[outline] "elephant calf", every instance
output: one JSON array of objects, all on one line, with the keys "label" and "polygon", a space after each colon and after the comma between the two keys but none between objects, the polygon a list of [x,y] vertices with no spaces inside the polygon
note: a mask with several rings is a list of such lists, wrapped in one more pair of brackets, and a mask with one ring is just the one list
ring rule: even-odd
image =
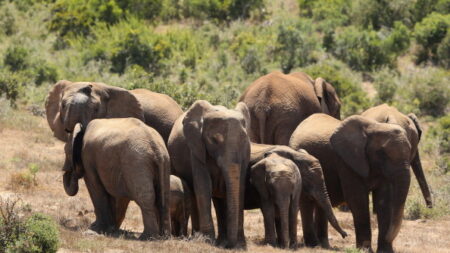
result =
[{"label": "elephant calf", "polygon": [[91,229],[100,233],[107,233],[118,229],[123,221],[130,200],[134,200],[141,209],[145,229],[139,239],[148,239],[168,235],[170,231],[169,200],[169,187],[170,165],[169,155],[162,138],[157,131],[135,118],[118,118],[114,119],[94,119],[84,128],[78,123],[71,135],[71,141],[67,142],[65,147],[66,157],[63,169],[64,173],[63,179],[65,192],[70,196],[76,195],[78,191],[78,180],[83,177],[94,206],[96,221],[91,225]]},{"label": "elephant calf", "polygon": [[172,236],[187,236],[188,221],[190,216],[191,208],[191,201],[192,196],[190,190],[184,181],[178,177],[174,175],[170,175],[170,208],[171,226]]},{"label": "elephant calf", "polygon": [[[273,152],[261,160],[250,168],[250,183],[255,188],[259,195],[261,204],[261,209],[264,217],[265,237],[266,243],[273,245],[277,244],[284,248],[290,247],[295,247],[297,243],[297,217],[299,209],[299,202],[301,191],[301,177],[298,167],[290,160],[282,157]],[[275,235],[275,227],[277,235]]]}]

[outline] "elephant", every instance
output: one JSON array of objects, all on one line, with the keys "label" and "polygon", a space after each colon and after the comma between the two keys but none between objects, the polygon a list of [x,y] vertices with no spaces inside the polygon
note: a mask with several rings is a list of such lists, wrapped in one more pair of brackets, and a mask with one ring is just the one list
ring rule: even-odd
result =
[{"label": "elephant", "polygon": [[168,146],[172,167],[172,173],[185,181],[189,188],[193,190],[194,201],[191,215],[193,232],[200,232],[211,240],[215,240],[215,232],[211,212],[211,199],[213,200],[218,224],[218,236],[215,244],[229,248],[238,248],[245,247],[245,238],[243,228],[243,208],[246,170],[250,155],[250,142],[246,132],[249,125],[249,115],[247,107],[242,103],[238,103],[234,110],[219,106],[214,106],[203,100],[198,100],[181,116],[177,120],[174,125],[168,141]]},{"label": "elephant", "polygon": [[382,123],[388,123],[400,125],[406,132],[411,146],[411,156],[410,161],[411,167],[417,179],[423,196],[428,207],[432,208],[433,204],[429,186],[428,185],[422,166],[418,150],[418,146],[422,133],[422,128],[416,115],[412,113],[405,115],[397,110],[396,108],[386,104],[382,104],[368,109],[361,114],[364,117],[366,117]]},{"label": "elephant", "polygon": [[[304,149],[319,160],[322,166],[326,185],[332,205],[336,206],[342,203],[346,203],[352,213],[356,236],[356,247],[371,250],[371,230],[369,204],[369,193],[372,192],[374,210],[377,215],[379,233],[378,238],[378,252],[393,252],[392,243],[400,229],[403,216],[404,207],[410,184],[410,173],[409,169],[411,150],[412,149],[405,130],[398,125],[383,123],[357,115],[351,116],[342,121],[336,119],[328,115],[320,113],[312,115],[299,124],[291,137],[289,145],[294,149]],[[301,200],[300,206],[304,227],[308,232],[304,236],[306,246],[315,246],[319,242],[325,247],[329,247],[327,225],[323,211],[314,207],[314,203]],[[314,211],[316,212],[313,220]]]},{"label": "elephant", "polygon": [[141,210],[145,229],[139,238],[144,240],[170,235],[170,216],[169,212],[170,186],[170,159],[164,141],[157,131],[135,118],[95,119],[90,122],[87,127],[83,128],[80,123],[76,124],[74,130],[70,135],[70,140],[65,145],[65,161],[63,167],[63,181],[65,192],[70,196],[76,195],[79,189],[78,180],[83,177],[94,207],[96,221],[89,227],[94,231],[100,233],[110,233],[118,230],[124,219],[128,205],[131,200],[135,201]]},{"label": "elephant", "polygon": [[251,117],[251,130],[249,133],[250,141],[265,144],[288,145],[291,135],[300,122],[307,118],[311,114],[323,112],[328,114],[338,119],[340,118],[340,109],[341,103],[333,86],[320,77],[314,80],[306,74],[301,72],[292,73],[288,75],[278,71],[274,71],[259,78],[250,85],[246,89],[239,99],[239,101],[243,102],[248,106]]},{"label": "elephant", "polygon": [[[290,225],[282,225],[276,227],[279,240],[278,244],[284,247],[290,247],[295,248],[297,244],[297,217],[300,200],[300,196],[314,201],[318,206],[324,210],[332,226],[345,238],[347,234],[340,226],[333,212],[332,207],[326,189],[321,167],[319,161],[304,150],[296,151],[287,146],[279,145],[271,145],[251,143],[251,156],[247,172],[245,194],[245,203],[244,208],[247,210],[259,208],[262,210],[264,218],[266,242],[275,246],[274,215],[282,217],[280,221]],[[279,199],[277,200],[283,204],[274,203],[273,198]],[[293,172],[293,168],[299,172],[299,174]],[[273,182],[272,179],[284,179]],[[289,232],[289,241],[287,235]]]},{"label": "elephant", "polygon": [[188,221],[190,216],[191,208],[192,196],[191,191],[188,187],[185,182],[178,177],[174,175],[170,175],[170,207],[171,227],[172,235],[177,237],[182,236],[187,236],[188,226]]},{"label": "elephant", "polygon": [[134,117],[141,120],[158,131],[166,142],[174,122],[183,112],[181,108],[173,99],[166,95],[153,92],[143,89],[137,89],[129,91],[121,88],[107,85],[103,83],[91,82],[72,82],[65,80],[61,80],[56,83],[47,97],[45,105],[47,120],[50,127],[53,132],[55,137],[62,141],[67,141],[67,133],[72,132],[76,123],[81,123],[85,128],[91,120],[98,118],[119,118]]},{"label": "elephant", "polygon": [[265,242],[274,246],[278,245],[284,248],[290,247],[295,248],[297,244],[297,217],[299,209],[299,202],[301,191],[301,178],[299,170],[295,164],[290,160],[282,157],[274,153],[267,155],[249,169],[249,178],[251,186],[255,187],[258,193],[261,204],[261,209],[264,218],[265,238]]}]

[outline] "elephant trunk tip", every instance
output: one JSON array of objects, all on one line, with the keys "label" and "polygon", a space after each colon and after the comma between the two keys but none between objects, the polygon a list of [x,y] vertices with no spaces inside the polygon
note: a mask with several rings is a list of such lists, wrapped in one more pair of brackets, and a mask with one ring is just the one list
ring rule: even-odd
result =
[{"label": "elephant trunk tip", "polygon": [[426,201],[427,208],[432,209],[433,207],[433,200],[432,202],[431,198],[427,198]]},{"label": "elephant trunk tip", "polygon": [[345,238],[349,235],[343,230],[339,231],[338,231],[342,237],[343,238]]}]

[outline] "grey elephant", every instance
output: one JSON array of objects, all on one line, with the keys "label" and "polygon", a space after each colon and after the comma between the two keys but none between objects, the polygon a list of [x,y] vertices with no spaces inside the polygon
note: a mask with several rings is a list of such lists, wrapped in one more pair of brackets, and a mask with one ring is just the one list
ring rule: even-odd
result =
[{"label": "grey elephant", "polygon": [[423,196],[428,207],[432,207],[433,205],[430,190],[423,170],[419,153],[418,146],[422,133],[422,128],[416,115],[412,113],[405,115],[397,110],[396,108],[386,104],[382,104],[371,108],[362,113],[362,116],[384,123],[396,124],[402,127],[406,131],[411,147],[411,152],[410,161],[411,167],[417,179]]},{"label": "grey elephant", "polygon": [[[245,203],[245,210],[261,208],[264,216],[265,232],[265,240],[269,244],[295,248],[297,244],[297,218],[301,195],[317,204],[320,208],[324,210],[330,223],[343,237],[347,236],[346,232],[340,227],[334,214],[326,189],[321,167],[319,161],[304,150],[295,151],[289,147],[280,145],[279,146],[251,143],[251,156],[246,180]],[[275,240],[274,223],[278,223],[276,229],[278,241]]]},{"label": "grey elephant", "polygon": [[174,175],[170,175],[170,208],[171,226],[172,236],[188,236],[188,222],[190,215],[191,211],[191,207],[192,197],[191,191],[184,181],[178,177]]},{"label": "grey elephant", "polygon": [[65,146],[66,157],[63,169],[64,173],[63,177],[64,189],[69,196],[75,196],[79,189],[78,180],[83,177],[94,207],[96,220],[91,226],[91,230],[101,233],[109,233],[118,229],[123,221],[128,205],[131,200],[135,201],[141,210],[144,224],[144,230],[139,239],[148,239],[170,235],[169,194],[170,159],[162,137],[153,128],[149,127],[139,120],[134,118],[119,118],[117,119],[96,119],[91,121],[85,129],[78,123],[75,127],[70,139]]},{"label": "grey elephant", "polygon": [[251,124],[249,135],[252,142],[267,144],[288,145],[291,136],[298,124],[310,115],[321,112],[326,113],[336,118],[340,119],[340,109],[341,103],[333,86],[320,77],[314,80],[305,73],[297,72],[286,75],[278,71],[275,71],[259,78],[246,88],[239,101],[243,102],[248,106],[251,117]]},{"label": "grey elephant", "polygon": [[81,123],[83,127],[87,126],[90,120],[98,118],[119,118],[134,117],[143,121],[148,125],[157,130],[166,142],[174,122],[183,113],[180,106],[172,99],[166,95],[153,92],[143,89],[138,89],[129,91],[124,89],[96,82],[72,82],[65,80],[61,80],[54,85],[47,98],[45,103],[46,113],[48,123],[56,138],[63,141],[67,141],[67,133],[72,132],[77,122]]},{"label": "grey elephant", "polygon": [[216,213],[218,228],[217,244],[228,248],[245,247],[245,240],[243,228],[243,207],[246,170],[250,155],[250,144],[246,128],[249,124],[249,116],[247,107],[243,103],[239,103],[233,111],[221,106],[214,106],[202,99],[194,103],[175,123],[168,141],[168,148],[172,164],[172,174],[176,175],[185,181],[190,189],[192,189],[195,201],[192,206],[192,220],[193,232],[197,231],[214,240],[215,234],[211,211],[211,199],[213,201]]},{"label": "grey elephant", "polygon": [[[356,247],[371,250],[371,230],[369,204],[369,194],[372,193],[373,201],[378,223],[378,252],[393,252],[392,243],[400,229],[403,216],[404,207],[410,184],[410,172],[409,168],[411,152],[411,146],[406,131],[397,125],[378,122],[358,115],[349,117],[342,121],[325,114],[314,114],[302,122],[293,133],[290,142],[290,146],[295,149],[304,148],[311,154],[319,159],[323,169],[326,185],[332,205],[336,206],[342,203],[347,203],[353,217],[356,235]],[[307,231],[304,236],[306,246],[314,246],[320,242],[322,246],[329,247],[326,217],[323,212],[315,207],[313,203],[302,200],[300,205],[304,227]],[[314,210],[316,218],[312,219]]]}]

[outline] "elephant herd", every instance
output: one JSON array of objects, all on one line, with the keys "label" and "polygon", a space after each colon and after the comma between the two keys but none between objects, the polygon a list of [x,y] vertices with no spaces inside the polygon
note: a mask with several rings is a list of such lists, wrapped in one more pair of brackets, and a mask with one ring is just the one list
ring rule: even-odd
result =
[{"label": "elephant herd", "polygon": [[[188,219],[191,218],[192,233],[200,233],[220,247],[231,248],[245,248],[244,221],[244,210],[261,209],[264,218],[265,242],[274,246],[297,248],[297,218],[301,214],[304,245],[312,247],[317,246],[330,247],[328,239],[328,223],[345,238],[347,234],[340,226],[331,208],[346,203],[353,216],[357,247],[371,250],[371,238],[369,194],[372,193],[373,207],[378,223],[378,252],[393,252],[392,243],[400,230],[405,202],[409,188],[411,167],[418,181],[427,205],[432,207],[432,201],[417,149],[422,131],[415,114],[404,115],[394,108],[384,104],[369,109],[363,113],[340,120],[340,101],[333,86],[320,77],[314,80],[306,74],[299,72],[286,75],[280,72],[273,72],[259,78],[245,90],[235,108],[230,109],[201,100],[195,101],[185,113],[176,102],[168,96],[143,89],[127,90],[101,83],[60,81],[50,91],[45,104],[48,123],[56,138],[65,142],[65,161],[63,167],[63,182],[65,191],[70,197],[78,193],[78,180],[83,177],[94,207],[96,219],[90,228],[99,233],[112,233],[120,228],[130,201],[135,201],[141,210],[144,226],[140,239],[165,238],[169,236],[188,236]],[[210,206],[214,205],[218,228],[217,238]]]}]

